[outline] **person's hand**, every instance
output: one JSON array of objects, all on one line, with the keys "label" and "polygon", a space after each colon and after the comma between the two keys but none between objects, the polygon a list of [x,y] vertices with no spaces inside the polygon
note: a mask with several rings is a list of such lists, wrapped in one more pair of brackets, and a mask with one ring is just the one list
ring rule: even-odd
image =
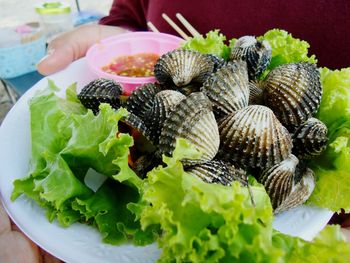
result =
[{"label": "person's hand", "polygon": [[32,242],[22,233],[18,229],[13,223],[11,226],[11,222],[9,218],[3,208],[1,201],[0,202],[0,261],[6,263],[23,263],[21,262],[30,263],[57,263],[62,262],[46,252],[42,250],[38,247]]},{"label": "person's hand", "polygon": [[49,43],[48,48],[47,55],[38,63],[37,68],[40,73],[44,75],[48,75],[58,71],[64,68],[72,62],[84,56],[87,52],[88,48],[102,39],[110,36],[126,32],[128,30],[118,27],[107,26],[101,25],[85,25],[68,32],[60,35]]}]

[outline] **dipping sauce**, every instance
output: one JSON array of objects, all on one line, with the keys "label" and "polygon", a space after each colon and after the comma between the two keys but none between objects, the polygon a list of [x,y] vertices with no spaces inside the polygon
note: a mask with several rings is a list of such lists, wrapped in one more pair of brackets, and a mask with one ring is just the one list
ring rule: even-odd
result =
[{"label": "dipping sauce", "polygon": [[139,53],[132,55],[124,56],[120,56],[113,59],[111,63],[103,67],[102,66],[102,70],[108,73],[128,77],[149,77],[154,76],[154,71],[153,73],[154,66],[159,58],[159,55],[155,53]]}]

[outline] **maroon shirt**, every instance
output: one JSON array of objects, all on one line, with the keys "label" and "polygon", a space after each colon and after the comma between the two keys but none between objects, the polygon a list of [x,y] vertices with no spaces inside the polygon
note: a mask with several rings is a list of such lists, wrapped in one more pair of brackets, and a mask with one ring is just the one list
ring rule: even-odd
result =
[{"label": "maroon shirt", "polygon": [[181,13],[200,33],[204,34],[213,29],[219,29],[229,39],[233,37],[237,38],[244,35],[253,35],[258,36],[273,28],[283,29],[289,32],[295,37],[305,40],[311,45],[309,53],[317,56],[319,66],[326,66],[333,69],[350,66],[350,0],[344,0],[228,0],[217,0],[213,1],[197,0],[115,0],[108,16],[101,19],[100,24],[120,26],[139,31],[147,30],[146,22],[150,21],[162,32],[178,35],[162,18],[160,14],[165,13],[179,25],[180,23],[175,16],[177,12]]}]

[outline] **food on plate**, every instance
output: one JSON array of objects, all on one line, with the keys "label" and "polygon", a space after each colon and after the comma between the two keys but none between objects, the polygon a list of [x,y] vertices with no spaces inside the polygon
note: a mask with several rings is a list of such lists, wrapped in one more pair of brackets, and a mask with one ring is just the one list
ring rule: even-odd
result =
[{"label": "food on plate", "polygon": [[108,73],[128,77],[150,77],[154,75],[153,69],[156,62],[159,58],[159,55],[154,53],[140,53],[132,55],[121,56],[114,58],[112,62],[106,66],[102,67],[102,70]]},{"label": "food on plate", "polygon": [[196,82],[203,83],[207,78],[214,70],[214,61],[208,56],[202,54],[196,51],[179,49],[180,50],[171,51],[161,56],[157,62],[154,68],[154,74],[160,84],[170,83],[174,83],[178,87],[184,86],[192,82]]},{"label": "food on plate", "polygon": [[[50,91],[41,91],[30,101],[32,141],[32,158],[28,177],[15,181],[13,199],[24,193],[46,209],[50,221],[57,217],[60,224],[67,226],[75,222],[92,224],[102,233],[104,242],[116,244],[130,240],[140,246],[156,241],[163,250],[159,261],[198,262],[212,261],[303,262],[320,253],[326,259],[338,257],[338,253],[349,253],[349,245],[342,241],[335,227],[328,227],[311,243],[279,233],[272,229],[273,215],[304,203],[310,196],[309,203],[336,209],[342,206],[349,210],[348,198],[335,191],[345,191],[350,184],[349,165],[349,108],[350,72],[322,70],[311,64],[316,62],[315,57],[307,55],[308,43],[292,38],[286,31],[272,30],[255,40],[245,37],[241,41],[250,40],[255,48],[271,45],[271,63],[263,66],[268,59],[264,57],[258,67],[249,67],[246,61],[228,61],[231,50],[239,40],[233,39],[227,47],[223,34],[214,31],[186,42],[183,46],[194,50],[178,50],[162,55],[154,68],[158,83],[143,85],[134,91],[120,109],[114,109],[107,103],[100,103],[98,111],[90,106],[96,115],[83,107],[73,86],[67,89],[66,99],[59,98],[53,91],[58,89],[50,81]],[[84,176],[90,168],[109,177],[96,192],[84,184]],[[137,130],[137,133],[121,129],[124,123]],[[322,86],[326,89],[321,102]],[[291,99],[286,101],[286,93]],[[50,125],[42,125],[47,120]]]},{"label": "food on plate", "polygon": [[78,96],[78,98],[81,102],[87,109],[91,109],[96,115],[99,109],[99,105],[102,103],[106,103],[110,104],[113,108],[118,109],[120,106],[120,97],[122,93],[122,86],[113,80],[100,78],[91,82],[82,89]]},{"label": "food on plate", "polygon": [[249,87],[247,67],[246,62],[240,61],[236,61],[228,63],[210,75],[208,79],[203,83],[201,90],[206,94],[213,104],[214,111],[217,116],[222,116],[243,108],[248,106],[249,94]]},{"label": "food on plate", "polygon": [[222,151],[226,158],[232,162],[245,168],[260,168],[265,169],[273,166],[279,163],[285,159],[290,155],[292,148],[292,139],[286,128],[281,124],[270,109],[262,105],[251,105],[232,113],[223,118],[219,124],[219,128]]},{"label": "food on plate", "polygon": [[317,156],[321,154],[326,149],[328,140],[327,134],[328,132],[327,126],[319,120],[315,118],[310,118],[302,124],[294,133],[292,136],[293,140],[293,152],[298,158],[303,159],[312,159]]},{"label": "food on plate", "polygon": [[262,72],[266,69],[271,59],[271,47],[266,40],[261,41],[257,40],[254,36],[243,36],[236,41],[231,51],[230,60],[241,60],[246,61],[248,69],[249,75],[249,80],[254,80],[260,76]]},{"label": "food on plate", "polygon": [[320,105],[322,93],[322,87],[320,81],[320,74],[315,64],[301,62],[281,65],[271,70],[263,82],[264,88],[264,94],[266,105],[271,108],[284,126],[291,132],[295,131],[299,126],[309,118],[315,115]]}]

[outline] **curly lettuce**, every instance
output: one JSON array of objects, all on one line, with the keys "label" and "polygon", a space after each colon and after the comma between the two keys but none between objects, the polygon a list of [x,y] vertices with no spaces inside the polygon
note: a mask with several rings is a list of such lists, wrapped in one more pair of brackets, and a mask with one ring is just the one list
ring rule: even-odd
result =
[{"label": "curly lettuce", "polygon": [[262,36],[256,38],[261,41],[266,40],[270,45],[272,49],[272,58],[270,64],[268,65],[267,72],[274,68],[280,65],[289,63],[298,62],[303,62],[318,63],[315,55],[308,56],[308,50],[310,46],[306,41],[295,38],[289,33],[287,31],[278,29],[273,29],[268,31]]},{"label": "curly lettuce", "polygon": [[227,60],[229,57],[230,51],[229,47],[225,44],[226,36],[225,36],[218,30],[213,30],[208,32],[205,36],[205,37],[201,35],[191,38],[182,44],[182,48],[187,49],[194,50],[200,52],[204,54],[213,54],[219,57],[223,58]]},{"label": "curly lettuce", "polygon": [[350,191],[350,68],[332,71],[326,68],[320,69],[323,89],[323,94],[321,103],[317,117],[327,125],[328,129],[328,135],[329,141],[327,149],[319,158],[311,163],[315,171],[317,180],[316,187],[309,201],[311,203],[318,206],[328,208],[334,211],[338,211],[342,208],[350,212],[350,198],[348,194]]},{"label": "curly lettuce", "polygon": [[[68,226],[76,221],[93,225],[101,232],[104,242],[118,244],[127,240],[132,233],[136,238],[135,243],[139,244],[150,243],[153,239],[152,234],[141,232],[139,223],[127,208],[128,203],[139,201],[141,190],[141,181],[129,167],[128,162],[129,147],[134,144],[131,135],[118,132],[118,121],[129,113],[124,109],[114,110],[107,104],[101,104],[99,114],[95,116],[91,110],[86,110],[77,98],[74,84],[67,89],[65,99],[59,97],[53,92],[59,89],[49,80],[49,88],[38,93],[30,102],[31,134],[32,153],[30,161],[30,169],[28,177],[14,181],[13,200],[23,194],[33,199],[46,210],[48,219],[52,221],[55,217],[62,226]],[[96,191],[90,188],[84,180],[89,168],[109,178]]]}]

